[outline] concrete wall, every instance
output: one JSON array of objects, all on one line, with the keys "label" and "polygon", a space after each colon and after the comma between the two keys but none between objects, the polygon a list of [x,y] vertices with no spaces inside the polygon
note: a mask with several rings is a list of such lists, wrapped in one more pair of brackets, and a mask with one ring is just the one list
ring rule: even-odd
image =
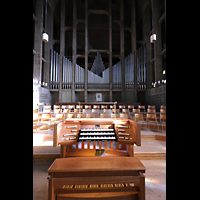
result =
[{"label": "concrete wall", "polygon": [[81,101],[79,102],[84,102],[85,100],[84,96],[84,92],[82,91],[80,92],[75,92],[75,94],[76,102]]},{"label": "concrete wall", "polygon": [[88,92],[88,102],[96,102],[96,93],[102,93],[102,102],[109,102],[109,92]]},{"label": "concrete wall", "polygon": [[72,99],[71,94],[71,90],[66,90],[68,91],[63,90],[62,93],[62,102],[71,102],[71,97]]},{"label": "concrete wall", "polygon": [[135,91],[125,91],[125,102],[136,102],[135,95]]},{"label": "concrete wall", "polygon": [[51,107],[53,110],[53,104],[54,106],[56,102],[59,102],[59,92],[57,91],[55,92],[51,92],[51,98],[52,96],[51,103]]},{"label": "concrete wall", "polygon": [[160,110],[160,105],[166,105],[166,85],[163,85],[161,86],[149,89],[144,93],[144,99],[145,101],[143,102],[145,105],[147,109],[148,104],[149,105],[155,105],[156,107],[156,111],[159,112]]},{"label": "concrete wall", "polygon": [[44,88],[40,86],[34,84],[33,87],[33,109],[37,109],[37,107],[38,103],[42,103],[46,104],[47,103],[51,103],[51,92],[50,94],[49,89]]}]

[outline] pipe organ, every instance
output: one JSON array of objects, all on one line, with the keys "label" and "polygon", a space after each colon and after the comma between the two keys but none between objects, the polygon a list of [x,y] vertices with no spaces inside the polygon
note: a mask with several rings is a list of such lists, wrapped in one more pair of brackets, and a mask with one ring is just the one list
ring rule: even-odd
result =
[{"label": "pipe organ", "polygon": [[50,52],[51,56],[50,69],[50,79],[49,86],[50,84],[50,89],[59,89],[59,77],[60,61],[60,55],[51,49]]},{"label": "pipe organ", "polygon": [[137,88],[140,89],[146,89],[146,45],[142,45],[137,51]]},{"label": "pipe organ", "polygon": [[135,54],[131,53],[125,58],[125,89],[134,89],[134,55]]},{"label": "pipe organ", "polygon": [[98,89],[96,88],[108,89],[109,87],[109,68],[105,69],[102,73],[102,77],[88,70],[88,89],[94,89],[92,88]]},{"label": "pipe organ", "polygon": [[84,89],[84,81],[85,69],[76,64],[75,69],[75,89]]},{"label": "pipe organ", "polygon": [[[91,70],[88,70],[88,89],[109,89],[109,68],[105,69],[99,52],[98,52],[95,60]],[[60,59],[60,55],[56,52],[51,49],[50,78],[50,89],[59,89],[59,77]],[[134,54],[130,53],[125,59],[125,89],[134,89]],[[138,67],[137,76],[138,84],[142,85],[146,85],[146,73],[145,62],[146,56],[145,51],[145,47],[143,47],[138,50],[137,59],[137,69]],[[62,82],[62,89],[72,89],[72,63],[68,58],[63,57],[63,64],[62,69],[63,67]],[[112,69],[113,89],[121,89],[122,87],[121,60],[113,66]],[[74,83],[75,85],[75,89],[84,89],[85,69],[80,66],[76,64],[75,67],[75,79]],[[100,67],[102,69],[97,69]]]},{"label": "pipe organ", "polygon": [[72,62],[66,58],[64,56],[63,59],[63,81],[62,79],[63,83],[62,85],[63,89],[71,89],[72,87]]},{"label": "pipe organ", "polygon": [[112,80],[113,78],[113,89],[120,89],[122,88],[122,84],[121,69],[121,59],[118,63],[113,66],[113,72],[112,76],[113,74]]},{"label": "pipe organ", "polygon": [[54,125],[53,142],[53,146],[56,147],[61,144],[61,157],[80,156],[95,156],[96,149],[103,150],[106,154],[132,156],[134,155],[134,144],[141,147],[140,125],[133,121],[129,119],[117,118],[97,118],[76,118],[72,119],[67,119],[64,121]]}]

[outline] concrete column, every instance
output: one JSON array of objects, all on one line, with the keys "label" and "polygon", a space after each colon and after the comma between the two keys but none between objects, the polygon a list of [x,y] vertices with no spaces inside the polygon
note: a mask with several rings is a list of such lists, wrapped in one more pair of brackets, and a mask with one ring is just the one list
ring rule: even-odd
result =
[{"label": "concrete column", "polygon": [[132,51],[134,54],[134,83],[135,93],[135,97],[134,101],[137,101],[137,60],[136,43],[136,5],[135,0],[132,0],[131,3],[131,41]]},{"label": "concrete column", "polygon": [[88,102],[87,94],[87,90],[88,74],[88,0],[85,0],[85,78],[84,76],[85,80],[84,78],[85,82],[85,91],[84,89],[85,96],[84,94],[85,98],[85,102]]},{"label": "concrete column", "polygon": [[159,55],[161,51],[161,33],[160,26],[158,22],[159,18],[159,0],[154,0],[153,3],[153,30],[156,35],[156,42],[154,44],[154,58],[155,76],[155,80],[157,83],[162,80],[162,57],[163,56]]},{"label": "concrete column", "polygon": [[120,0],[120,54],[121,64],[121,68],[122,84],[122,99],[121,97],[122,102],[125,102],[125,68],[124,51],[124,1],[122,0]]},{"label": "concrete column", "polygon": [[77,46],[77,0],[73,0],[73,32],[72,49],[72,102],[75,102],[75,68],[76,62]]},{"label": "concrete column", "polygon": [[49,5],[47,8],[48,9],[47,12],[47,24],[46,31],[49,37],[49,41],[48,42],[44,44],[45,52],[45,58],[47,62],[45,63],[44,64],[45,69],[44,72],[45,76],[44,74],[45,80],[43,81],[47,83],[47,88],[49,88],[49,84],[50,70],[50,49],[54,48],[53,47],[52,40],[53,42],[53,13]]},{"label": "concrete column", "polygon": [[35,24],[35,39],[34,48],[36,52],[36,55],[34,57],[34,66],[33,79],[37,79],[38,81],[42,81],[42,42],[43,24],[43,1],[40,1],[38,0],[36,6],[36,16],[38,21]]},{"label": "concrete column", "polygon": [[62,80],[63,66],[62,68],[63,64],[63,57],[65,54],[65,0],[61,0],[61,13],[60,30],[60,62],[59,79],[59,102],[62,102]]},{"label": "concrete column", "polygon": [[109,0],[109,90],[110,88],[109,95],[109,99],[111,103],[112,101],[112,0]]},{"label": "concrete column", "polygon": [[148,9],[151,9],[151,4],[150,2],[146,9],[144,13],[143,22],[143,32],[144,44],[146,44],[146,71],[147,77],[146,75],[147,88],[148,90],[151,86],[153,81],[152,68],[152,63],[149,62],[152,60],[151,45],[152,45],[150,41],[150,37],[151,23],[151,12],[147,12]]}]

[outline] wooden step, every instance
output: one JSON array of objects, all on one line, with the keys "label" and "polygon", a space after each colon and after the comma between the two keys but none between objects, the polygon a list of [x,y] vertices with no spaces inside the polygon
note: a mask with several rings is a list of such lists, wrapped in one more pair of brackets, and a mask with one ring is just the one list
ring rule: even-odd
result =
[{"label": "wooden step", "polygon": [[141,160],[165,160],[166,158],[166,153],[136,153],[135,151],[134,156],[139,158]]},{"label": "wooden step", "polygon": [[147,140],[152,139],[157,140],[166,141],[166,136],[162,135],[141,135],[141,139],[143,139]]}]

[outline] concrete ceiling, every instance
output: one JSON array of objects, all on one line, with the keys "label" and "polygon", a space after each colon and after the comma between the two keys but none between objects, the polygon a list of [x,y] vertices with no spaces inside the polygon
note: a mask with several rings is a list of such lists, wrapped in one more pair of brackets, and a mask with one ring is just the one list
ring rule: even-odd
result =
[{"label": "concrete ceiling", "polygon": [[[108,0],[88,0],[88,8],[91,9],[108,10]],[[149,0],[136,0],[136,11],[138,18],[141,15],[144,9],[151,1]],[[48,2],[48,3],[54,12],[54,16],[55,15],[58,17],[60,14],[60,7],[61,3],[59,2],[62,0],[47,0]],[[120,0],[112,0],[112,6],[113,16],[115,19],[118,15],[119,17],[119,6]],[[66,0],[66,9],[67,19],[68,17],[69,21],[72,16],[72,12],[73,10],[71,9],[73,2],[72,0]],[[84,0],[77,0],[77,6],[78,14],[82,15],[79,13],[81,12],[83,13]],[[124,0],[124,8],[125,10],[130,8],[131,4],[131,0]]]}]

